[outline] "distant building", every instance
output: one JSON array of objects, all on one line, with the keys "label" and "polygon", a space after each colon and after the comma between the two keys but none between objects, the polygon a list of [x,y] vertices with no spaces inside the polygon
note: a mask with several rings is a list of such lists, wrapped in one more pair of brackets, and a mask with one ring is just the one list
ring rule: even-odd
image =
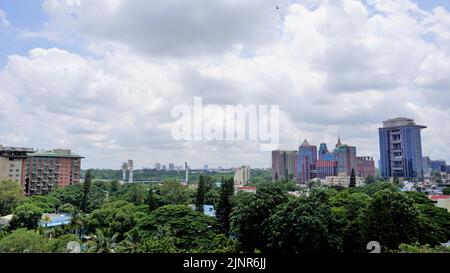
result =
[{"label": "distant building", "polygon": [[447,172],[447,164],[445,160],[431,160],[430,162],[431,168],[433,171],[442,172]]},{"label": "distant building", "polygon": [[356,175],[365,179],[369,177],[369,176],[374,177],[375,177],[375,163],[373,157],[370,157],[367,156],[363,157],[357,157],[356,168],[355,173],[356,171]]},{"label": "distant building", "polygon": [[159,163],[155,163],[155,169],[158,171],[162,170],[161,169],[161,164]]},{"label": "distant building", "polygon": [[257,187],[255,186],[241,186],[236,188],[236,192],[242,191],[243,192],[256,193],[257,189]]},{"label": "distant building", "polygon": [[413,119],[401,118],[395,118],[383,122],[383,127],[379,129],[380,155],[381,165],[380,163],[381,176],[386,179],[393,177],[401,177],[411,179],[419,179],[424,177],[423,170],[422,142],[421,139],[421,130],[427,128],[426,126],[417,125]]},{"label": "distant building", "polygon": [[168,170],[167,169],[166,165],[162,165],[162,170],[164,171]]},{"label": "distant building", "polygon": [[[351,177],[344,173],[339,173],[338,176],[330,176],[325,178],[325,185],[331,187],[335,186],[344,187],[349,187],[350,183],[350,179]],[[364,179],[361,177],[356,177],[356,186],[359,187],[363,185],[364,183]]]},{"label": "distant building", "polygon": [[235,188],[236,187],[244,186],[250,182],[250,167],[248,166],[243,166],[241,167],[236,169],[234,179]]},{"label": "distant building", "polygon": [[298,163],[298,174],[297,179],[299,183],[304,184],[311,179],[316,178],[316,174],[315,163],[317,160],[317,147],[314,145],[310,145],[306,139],[299,148],[298,159],[297,165]]},{"label": "distant building", "polygon": [[450,195],[433,195],[429,197],[436,206],[442,208],[446,209],[449,213],[450,211]]},{"label": "distant building", "polygon": [[323,160],[323,156],[329,153],[327,146],[327,144],[325,143],[321,143],[319,147],[318,156],[319,160]]},{"label": "distant building", "polygon": [[20,184],[25,178],[25,171],[26,161],[30,156],[28,155],[36,152],[30,148],[4,147],[0,145],[0,180],[10,180],[15,181]]},{"label": "distant building", "polygon": [[315,165],[317,173],[317,178],[325,179],[328,176],[336,176],[337,174],[337,162],[335,161],[318,160]]},{"label": "distant building", "polygon": [[203,167],[204,171],[208,171],[209,170],[209,166],[208,165],[204,165],[204,169]]},{"label": "distant building", "polygon": [[297,173],[297,169],[298,151],[282,151],[278,150],[276,151],[272,151],[272,182],[287,180],[285,179],[295,180],[295,179]]},{"label": "distant building", "polygon": [[169,163],[169,171],[174,171],[175,169],[175,164],[173,163]]},{"label": "distant building", "polygon": [[356,147],[347,145],[342,145],[339,137],[338,143],[335,150],[334,151],[335,159],[337,162],[337,169],[338,173],[344,173],[347,175],[351,175],[352,170],[356,170],[356,163],[357,159],[356,154]]},{"label": "distant building", "polygon": [[424,177],[430,177],[432,168],[431,164],[431,160],[430,157],[427,156],[422,158],[422,163],[423,173]]},{"label": "distant building", "polygon": [[81,165],[81,161],[84,157],[72,153],[71,150],[59,149],[50,151],[33,153],[26,159],[24,176],[23,177],[22,184],[26,195],[41,195],[49,193],[57,188],[80,183]]}]

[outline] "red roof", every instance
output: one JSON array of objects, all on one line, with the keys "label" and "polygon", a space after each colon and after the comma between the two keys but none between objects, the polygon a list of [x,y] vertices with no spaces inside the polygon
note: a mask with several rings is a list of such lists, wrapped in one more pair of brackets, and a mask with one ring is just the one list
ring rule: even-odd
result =
[{"label": "red roof", "polygon": [[241,186],[243,187],[239,187],[238,189],[245,190],[255,190],[258,188],[255,186]]},{"label": "red roof", "polygon": [[450,195],[434,195],[430,197],[432,200],[445,199],[449,199],[450,197]]}]

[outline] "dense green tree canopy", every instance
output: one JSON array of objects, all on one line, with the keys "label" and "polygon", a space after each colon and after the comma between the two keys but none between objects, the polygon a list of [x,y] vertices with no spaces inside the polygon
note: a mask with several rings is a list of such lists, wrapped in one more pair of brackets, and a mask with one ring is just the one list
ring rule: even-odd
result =
[{"label": "dense green tree canopy", "polygon": [[0,216],[9,215],[7,214],[13,213],[12,212],[14,208],[23,198],[23,196],[21,188],[19,183],[14,181],[6,180],[8,181],[0,181]]},{"label": "dense green tree canopy", "polygon": [[10,234],[6,236],[0,240],[0,253],[44,253],[48,252],[48,248],[47,243],[45,238],[34,231],[30,231],[25,229],[17,229]]}]

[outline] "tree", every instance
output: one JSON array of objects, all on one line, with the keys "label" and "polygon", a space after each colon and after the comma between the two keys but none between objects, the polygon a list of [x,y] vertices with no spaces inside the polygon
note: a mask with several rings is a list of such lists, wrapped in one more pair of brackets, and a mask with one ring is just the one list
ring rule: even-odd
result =
[{"label": "tree", "polygon": [[364,233],[367,242],[372,241],[377,241],[385,248],[393,250],[398,248],[401,243],[414,243],[417,239],[416,226],[418,223],[419,212],[414,205],[414,200],[403,193],[386,190],[382,190],[375,194],[363,218]]},{"label": "tree", "polygon": [[159,207],[158,202],[154,193],[153,189],[150,188],[147,195],[145,202],[149,207],[150,211],[152,211],[158,208]]},{"label": "tree", "polygon": [[47,242],[46,242],[45,238],[34,231],[30,231],[25,229],[19,229],[14,231],[0,240],[0,253],[44,253],[48,252]]},{"label": "tree", "polygon": [[0,181],[0,216],[2,216],[10,214],[15,206],[23,199],[23,196],[22,191],[18,182],[8,180],[6,181]]},{"label": "tree", "polygon": [[131,186],[131,190],[130,194],[131,196],[130,200],[133,204],[137,205],[141,205],[144,204],[145,198],[145,189],[143,185],[141,184],[134,184]]},{"label": "tree", "polygon": [[442,191],[444,195],[450,195],[450,187],[445,187]]},{"label": "tree", "polygon": [[81,246],[81,242],[77,236],[72,234],[67,234],[53,239],[48,242],[48,246],[49,252],[54,253],[70,253],[71,249],[70,251],[67,246],[69,242],[75,242],[80,244]]},{"label": "tree", "polygon": [[275,183],[262,184],[257,190],[256,194],[241,192],[236,195],[234,208],[231,217],[231,235],[239,240],[241,250],[245,252],[254,252],[255,250],[266,251],[270,236],[271,233],[268,221],[270,216],[273,214],[278,205],[282,204],[288,201],[287,194]]},{"label": "tree", "polygon": [[10,230],[19,229],[17,228],[36,229],[38,226],[38,224],[41,219],[43,212],[40,208],[32,204],[24,204],[15,208],[13,216],[10,222]]},{"label": "tree", "polygon": [[228,234],[230,227],[230,216],[232,209],[232,199],[234,195],[234,179],[228,179],[222,182],[220,193],[219,201],[216,216],[221,226],[222,232]]},{"label": "tree", "polygon": [[269,218],[269,229],[270,233],[269,240],[269,247],[271,251],[286,253],[323,253],[333,251],[331,244],[331,228],[335,228],[333,224],[333,219],[330,207],[326,202],[318,205],[313,198],[296,198],[284,203],[280,204]]},{"label": "tree", "polygon": [[88,243],[88,252],[91,253],[116,253],[117,247],[117,241],[119,234],[112,234],[110,230],[108,229],[98,229],[95,235],[92,236],[93,240],[89,242]]},{"label": "tree", "polygon": [[[178,248],[190,252],[206,252],[210,247],[211,242],[216,235],[219,234],[219,226],[215,218],[207,216],[200,212],[193,210],[185,205],[166,205],[153,211],[147,216],[141,219],[136,226],[130,233],[137,233],[141,242],[169,237],[176,238],[175,245]],[[163,235],[158,237],[158,233]]]},{"label": "tree", "polygon": [[356,187],[356,176],[355,171],[353,168],[351,172],[350,181],[349,188],[353,188]]},{"label": "tree", "polygon": [[174,180],[166,180],[168,181],[163,182],[161,186],[160,187],[160,193],[162,197],[162,201],[166,204],[170,204],[174,205],[179,204],[187,204],[189,201],[189,196],[187,191],[182,184]]},{"label": "tree", "polygon": [[368,176],[365,180],[365,184],[368,185],[376,182],[376,179],[372,176]]},{"label": "tree", "polygon": [[83,186],[82,199],[81,203],[80,208],[83,212],[87,212],[87,208],[89,196],[91,188],[92,178],[91,170],[87,170],[85,177],[85,180]]},{"label": "tree", "polygon": [[200,175],[199,179],[197,192],[196,199],[196,210],[202,212],[204,211],[205,196],[206,190],[206,185],[205,180],[203,175]]},{"label": "tree", "polygon": [[128,202],[124,201],[117,201],[115,202],[107,203],[100,208],[95,210],[90,213],[87,219],[86,224],[87,233],[88,232],[94,233],[97,229],[102,229],[104,230],[109,229],[112,234],[118,234],[118,240],[123,240],[125,234],[132,229],[138,222],[141,213],[138,211],[138,207]]}]

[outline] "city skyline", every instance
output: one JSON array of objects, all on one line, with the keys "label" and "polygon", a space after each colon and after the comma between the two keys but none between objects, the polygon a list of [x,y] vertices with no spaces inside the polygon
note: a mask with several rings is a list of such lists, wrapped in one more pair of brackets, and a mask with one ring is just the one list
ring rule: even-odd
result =
[{"label": "city skyline", "polygon": [[106,168],[119,169],[124,160],[133,157],[136,167],[153,167],[155,162],[174,163],[177,167],[187,162],[194,168],[202,168],[205,164],[227,168],[248,165],[254,168],[271,168],[270,152],[260,152],[259,143],[215,141],[173,141],[170,133],[172,108],[176,105],[190,103],[194,97],[202,97],[205,104],[230,105],[280,105],[280,150],[296,150],[305,138],[312,144],[334,144],[339,134],[345,143],[357,147],[359,155],[372,156],[378,166],[379,154],[378,129],[384,120],[399,117],[408,117],[429,128],[422,132],[422,155],[450,162],[450,147],[447,142],[450,131],[449,87],[450,83],[450,4],[446,1],[375,0],[371,1],[268,0],[199,2],[195,1],[174,1],[151,3],[147,1],[99,0],[94,4],[81,0],[61,1],[50,0],[36,1],[15,0],[0,2],[0,105],[0,144],[4,146],[46,149],[70,149],[84,156],[82,168]]}]

